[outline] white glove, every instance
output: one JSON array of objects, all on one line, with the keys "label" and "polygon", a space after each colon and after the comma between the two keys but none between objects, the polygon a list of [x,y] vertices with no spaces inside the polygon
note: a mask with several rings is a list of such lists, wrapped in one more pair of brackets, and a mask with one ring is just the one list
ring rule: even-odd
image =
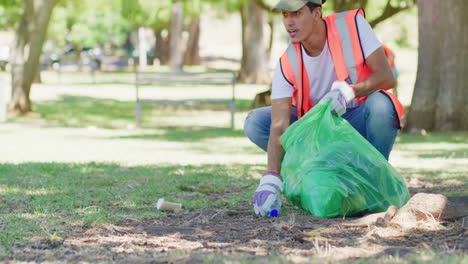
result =
[{"label": "white glove", "polygon": [[355,97],[355,91],[347,82],[343,81],[335,81],[332,85],[331,90],[320,100],[319,104],[329,102],[327,101],[331,100],[331,109],[334,114],[338,116],[342,115],[346,112],[346,108],[347,104],[351,102]]},{"label": "white glove", "polygon": [[[255,214],[260,215],[264,217],[276,217],[280,210],[281,206],[281,196],[283,183],[279,177],[272,173],[266,173],[261,179],[260,183],[255,192],[253,198],[254,208]],[[273,209],[276,210],[276,213],[270,214]]]}]

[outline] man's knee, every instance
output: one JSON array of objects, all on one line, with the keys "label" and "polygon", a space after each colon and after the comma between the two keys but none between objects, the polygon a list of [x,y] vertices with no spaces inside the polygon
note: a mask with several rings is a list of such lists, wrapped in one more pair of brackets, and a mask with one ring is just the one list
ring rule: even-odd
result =
[{"label": "man's knee", "polygon": [[244,123],[244,132],[247,137],[252,141],[257,144],[257,141],[262,140],[264,136],[269,134],[269,129],[271,122],[271,111],[265,107],[263,108],[258,108],[253,110],[249,112]]},{"label": "man's knee", "polygon": [[374,115],[381,116],[386,116],[390,115],[394,116],[395,112],[393,104],[390,98],[382,92],[378,91],[376,91],[369,95],[366,101],[366,108],[368,109],[369,113]]},{"label": "man's knee", "polygon": [[366,119],[366,138],[375,148],[381,152],[384,157],[388,160],[388,158],[398,131],[399,125],[397,116],[391,99],[385,94],[381,92],[375,92],[370,94],[365,103],[367,108]]},{"label": "man's knee", "polygon": [[258,130],[254,127],[258,126],[258,124],[255,112],[256,109],[254,109],[249,112],[244,122],[244,132],[247,137],[250,138],[253,136],[254,136],[256,130]]}]

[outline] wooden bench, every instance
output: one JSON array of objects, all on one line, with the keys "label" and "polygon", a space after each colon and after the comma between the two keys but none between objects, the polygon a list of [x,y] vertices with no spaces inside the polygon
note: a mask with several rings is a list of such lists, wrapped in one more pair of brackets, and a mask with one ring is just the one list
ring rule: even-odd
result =
[{"label": "wooden bench", "polygon": [[[136,126],[140,128],[141,124],[142,106],[145,104],[185,104],[190,105],[206,103],[228,103],[231,116],[231,121],[230,125],[231,129],[234,129],[235,99],[235,89],[236,77],[234,72],[213,72],[193,73],[181,72],[183,73],[157,72],[136,72],[135,86],[136,90]],[[226,95],[224,98],[202,99],[190,99],[172,100],[160,98],[145,98],[141,91],[141,87],[146,85],[161,86],[174,85],[193,86],[202,87],[203,85],[208,86],[224,86],[229,85],[231,88],[231,92],[226,91]]]}]

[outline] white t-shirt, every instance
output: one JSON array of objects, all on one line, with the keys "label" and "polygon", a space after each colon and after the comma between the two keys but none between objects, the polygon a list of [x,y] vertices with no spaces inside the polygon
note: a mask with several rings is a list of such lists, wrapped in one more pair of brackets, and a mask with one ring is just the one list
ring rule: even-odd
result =
[{"label": "white t-shirt", "polygon": [[[309,78],[310,86],[310,97],[311,101],[314,105],[319,102],[322,97],[329,91],[333,82],[337,80],[333,61],[328,46],[327,41],[320,55],[314,57],[308,56],[303,47],[302,50],[303,61]],[[371,27],[362,15],[358,15],[357,20],[357,24],[363,52],[366,59],[371,54],[382,45],[377,38]],[[275,69],[272,82],[272,99],[279,99],[293,96],[294,88],[284,77],[281,71],[280,63],[278,62]],[[357,102],[353,100],[348,107],[353,107],[357,106]]]}]

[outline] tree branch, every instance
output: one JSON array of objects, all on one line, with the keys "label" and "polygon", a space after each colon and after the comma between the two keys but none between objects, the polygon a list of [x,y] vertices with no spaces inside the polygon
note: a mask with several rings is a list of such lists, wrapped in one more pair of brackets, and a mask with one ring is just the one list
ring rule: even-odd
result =
[{"label": "tree branch", "polygon": [[265,10],[268,12],[275,12],[271,10],[272,8],[272,6],[270,6],[267,4],[262,0],[253,0],[256,4],[256,5]]},{"label": "tree branch", "polygon": [[413,0],[405,1],[406,5],[402,7],[401,6],[395,7],[394,8],[391,4],[391,0],[387,0],[387,3],[384,10],[379,17],[369,22],[372,28],[373,27],[374,27],[379,23],[391,17],[400,12],[408,9],[414,6],[415,4],[415,0]]}]

